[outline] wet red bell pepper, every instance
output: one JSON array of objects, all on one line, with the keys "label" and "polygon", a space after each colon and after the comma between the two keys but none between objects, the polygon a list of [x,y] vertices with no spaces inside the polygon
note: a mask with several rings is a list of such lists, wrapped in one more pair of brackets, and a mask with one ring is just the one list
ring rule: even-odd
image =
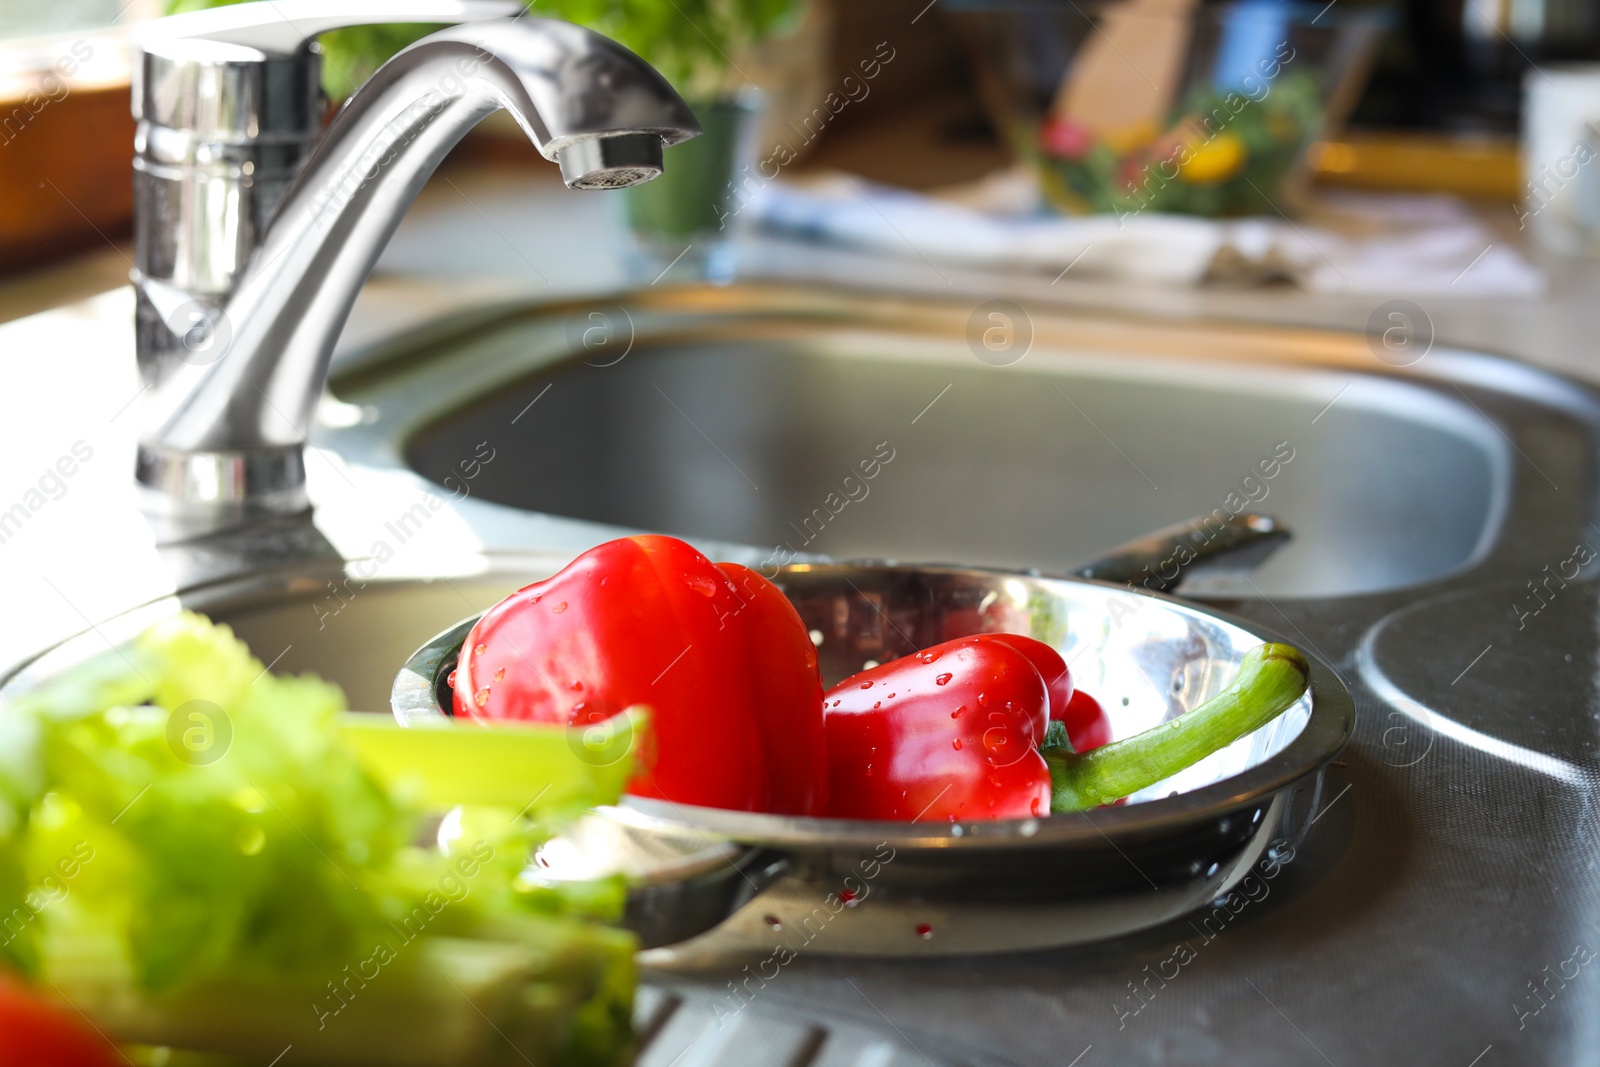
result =
[{"label": "wet red bell pepper", "polygon": [[[1104,712],[1092,698],[1074,692],[1059,655],[1041,643],[1012,635],[988,634],[954,640],[854,675],[823,694],[830,777],[830,815],[842,818],[920,821],[1018,818],[1108,805],[1163,780],[1272,720],[1302,696],[1311,671],[1303,654],[1289,645],[1263,644],[1247,652],[1232,683],[1197,708],[1145,732],[1113,742]],[[1071,747],[1045,737],[1049,720],[1063,722]]]},{"label": "wet red bell pepper", "polygon": [[955,639],[854,675],[824,694],[831,815],[848,818],[917,821],[997,819],[1043,815],[1049,811],[1051,781],[1048,767],[1037,746],[1043,740],[1049,717],[1051,690],[1032,658],[1008,635],[979,635]]},{"label": "wet red bell pepper", "polygon": [[995,635],[1023,652],[1039,671],[1049,690],[1049,719],[1064,723],[1073,751],[1082,753],[1111,741],[1110,719],[1096,700],[1084,692],[1077,690],[1065,660],[1052,646],[1033,638],[1014,634]]},{"label": "wet red bell pepper", "polygon": [[682,540],[640,535],[610,542],[585,552],[555,576],[514,593],[484,614],[464,643],[453,683],[455,715],[465,718],[533,721],[582,727],[604,721],[632,704],[650,706],[653,761],[628,791],[680,803],[786,814],[824,814],[828,781],[816,652],[803,622],[782,593],[758,574],[738,565],[714,563]]}]

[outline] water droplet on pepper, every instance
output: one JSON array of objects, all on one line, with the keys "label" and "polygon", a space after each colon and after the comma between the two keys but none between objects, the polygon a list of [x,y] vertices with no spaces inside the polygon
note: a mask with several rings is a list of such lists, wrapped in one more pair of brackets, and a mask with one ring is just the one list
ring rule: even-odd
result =
[{"label": "water droplet on pepper", "polygon": [[936,685],[943,686],[947,684],[952,680],[953,676],[951,673],[946,672],[938,675],[935,679]]},{"label": "water droplet on pepper", "polygon": [[474,697],[474,704],[480,708],[485,706],[490,696],[490,688],[486,685],[475,692]]},{"label": "water droplet on pepper", "polygon": [[552,609],[552,613],[557,614],[563,613],[567,608],[567,602],[563,601],[557,603]]}]

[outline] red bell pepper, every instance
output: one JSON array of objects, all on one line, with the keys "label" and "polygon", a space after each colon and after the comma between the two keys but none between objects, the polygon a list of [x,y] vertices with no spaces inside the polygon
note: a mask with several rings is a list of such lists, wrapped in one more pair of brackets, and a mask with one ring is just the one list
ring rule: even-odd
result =
[{"label": "red bell pepper", "polygon": [[1052,646],[1032,638],[1015,634],[996,635],[1025,654],[1039,671],[1049,690],[1049,719],[1064,723],[1073,751],[1084,752],[1111,741],[1110,719],[1094,698],[1076,689],[1066,662]]},{"label": "red bell pepper", "polygon": [[1049,716],[1050,690],[1033,660],[1007,635],[979,635],[955,639],[852,676],[823,694],[829,768],[830,815],[846,818],[937,821],[1011,818],[1045,814],[1049,810],[1050,772],[1037,746],[1043,740]]},{"label": "red bell pepper", "polygon": [[[1172,721],[1120,741],[1109,742],[1109,724],[1097,703],[1074,694],[1053,706],[1067,686],[1054,671],[1059,656],[1042,644],[1007,634],[960,638],[854,675],[823,694],[830,778],[830,815],[843,818],[900,820],[1014,818],[1107,805],[1165,779],[1272,720],[1305,693],[1310,666],[1298,649],[1267,643],[1248,651],[1233,682],[1210,700]],[[1064,724],[1074,750],[1044,743],[1046,721],[1052,715]],[[1047,685],[1040,663],[1056,685]]]},{"label": "red bell pepper", "polygon": [[1111,724],[1108,716],[1096,699],[1083,690],[1076,690],[1060,713],[1052,706],[1051,720],[1064,723],[1073,752],[1083,753],[1109,743],[1112,739]]},{"label": "red bell pepper", "polygon": [[1047,687],[1049,702],[1049,718],[1056,719],[1063,716],[1074,694],[1075,686],[1066,662],[1053,647],[1036,639],[1017,634],[1002,633],[983,636],[1002,640],[1024,654],[1035,667]]},{"label": "red bell pepper", "polygon": [[754,571],[732,564],[718,566],[685,542],[662,536],[637,536],[609,542],[583,553],[557,575],[516,592],[484,614],[464,643],[453,682],[455,714],[462,718],[533,721],[583,727],[603,721],[633,704],[652,707],[653,762],[629,789],[635,795],[730,809],[809,815],[826,812],[827,772],[816,652],[803,622],[782,593]]},{"label": "red bell pepper", "polygon": [[0,1067],[114,1067],[122,1062],[115,1050],[102,1038],[79,1020],[30,996],[20,985],[0,976]]}]

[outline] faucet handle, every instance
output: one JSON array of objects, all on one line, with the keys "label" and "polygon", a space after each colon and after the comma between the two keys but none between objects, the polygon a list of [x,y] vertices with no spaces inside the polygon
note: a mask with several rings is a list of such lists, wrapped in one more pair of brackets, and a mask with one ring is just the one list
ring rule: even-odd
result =
[{"label": "faucet handle", "polygon": [[343,0],[331,4],[323,0],[263,0],[189,12],[143,23],[134,40],[141,48],[179,40],[206,41],[249,47],[272,57],[298,54],[314,36],[336,29],[391,23],[430,23],[453,24],[516,16],[527,9],[517,0]]},{"label": "faucet handle", "polygon": [[311,40],[327,30],[361,25],[406,22],[454,24],[504,18],[526,11],[520,0],[263,0],[180,14],[142,24],[136,32],[132,111],[138,122],[134,168],[136,331],[139,366],[146,384],[160,384],[176,361],[201,362],[208,348],[194,340],[231,293],[275,209],[315,144],[327,107],[321,88],[321,56]]},{"label": "faucet handle", "polygon": [[181,138],[163,137],[165,142],[243,145],[311,139],[320,127],[325,105],[320,90],[320,54],[309,46],[315,36],[334,29],[401,22],[456,24],[515,16],[527,10],[518,0],[337,0],[261,0],[185,13],[140,24],[134,40],[141,57],[134,68],[133,116],[150,127],[179,132]]}]

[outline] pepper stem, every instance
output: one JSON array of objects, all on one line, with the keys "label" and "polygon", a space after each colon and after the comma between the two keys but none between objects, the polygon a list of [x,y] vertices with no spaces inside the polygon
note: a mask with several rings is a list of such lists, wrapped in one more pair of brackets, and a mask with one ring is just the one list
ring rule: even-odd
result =
[{"label": "pepper stem", "polygon": [[1309,682],[1309,665],[1303,653],[1290,645],[1271,643],[1253,647],[1242,659],[1238,675],[1223,691],[1180,717],[1143,732],[1080,754],[1048,747],[1041,750],[1050,769],[1052,784],[1051,812],[1081,811],[1107,804],[1166,779],[1273,720],[1303,695]]}]

